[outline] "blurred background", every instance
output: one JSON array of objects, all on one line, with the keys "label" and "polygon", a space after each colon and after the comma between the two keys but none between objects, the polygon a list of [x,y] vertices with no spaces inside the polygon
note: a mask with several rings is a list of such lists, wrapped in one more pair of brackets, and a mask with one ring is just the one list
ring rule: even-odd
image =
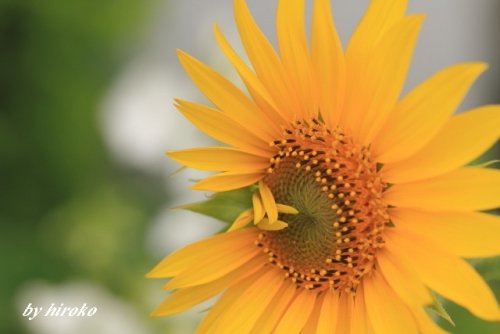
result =
[{"label": "blurred background", "polygon": [[[164,150],[203,145],[209,141],[173,110],[173,97],[205,101],[184,74],[175,58],[175,48],[186,50],[234,80],[236,75],[216,48],[211,29],[216,20],[237,49],[241,50],[233,23],[231,0],[114,0],[102,1],[80,0],[0,0],[0,333],[176,333],[192,333],[206,305],[170,318],[150,318],[149,313],[166,295],[160,288],[163,282],[145,279],[144,275],[155,263],[172,250],[220,229],[222,223],[193,213],[171,210],[174,206],[206,198],[206,194],[187,190],[190,180],[201,177],[194,171],[188,170],[172,175],[179,167],[163,155]],[[500,103],[499,1],[422,0],[410,3],[410,12],[427,12],[427,17],[417,48],[405,91],[442,66],[462,61],[483,60],[490,64],[489,71],[479,79],[460,110],[483,104]],[[29,321],[21,316],[28,303],[46,308],[51,304],[70,306],[95,305],[99,311],[91,318],[39,318]],[[368,0],[353,2],[334,0],[332,4],[342,40],[346,42]],[[500,325],[480,321],[458,306],[446,303],[459,329],[447,328],[454,333],[500,333]],[[263,29],[274,43],[274,0],[248,0],[249,5]],[[500,297],[500,262],[498,258],[473,262]],[[479,161],[499,157],[498,146]]]}]

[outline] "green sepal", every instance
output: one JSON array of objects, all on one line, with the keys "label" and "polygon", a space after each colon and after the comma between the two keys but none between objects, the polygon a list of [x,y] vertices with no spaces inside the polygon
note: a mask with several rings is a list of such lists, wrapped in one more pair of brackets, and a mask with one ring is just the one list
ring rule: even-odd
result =
[{"label": "green sepal", "polygon": [[207,200],[183,205],[177,207],[174,209],[182,209],[187,210],[211,217],[226,223],[232,223],[238,216],[243,211],[251,207],[252,205],[251,199],[252,193],[250,187],[249,187],[223,192],[218,192],[208,196]]},{"label": "green sepal", "polygon": [[453,326],[455,326],[454,322],[446,310],[443,306],[439,298],[435,293],[431,291],[431,294],[433,298],[433,302],[432,304],[428,306],[428,308],[431,312],[435,314],[449,323]]}]

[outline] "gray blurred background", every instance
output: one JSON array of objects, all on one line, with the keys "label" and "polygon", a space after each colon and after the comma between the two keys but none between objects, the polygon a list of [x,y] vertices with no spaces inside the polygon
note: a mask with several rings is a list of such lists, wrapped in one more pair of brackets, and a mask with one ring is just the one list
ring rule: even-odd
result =
[{"label": "gray blurred background", "polygon": [[[0,271],[0,333],[82,333],[192,333],[207,303],[180,315],[164,318],[150,318],[149,313],[164,297],[160,281],[146,280],[143,275],[168,252],[220,229],[222,223],[193,213],[171,210],[174,206],[206,198],[206,193],[188,191],[189,182],[204,175],[190,169],[171,176],[180,167],[162,155],[164,150],[203,145],[210,142],[172,108],[173,97],[205,101],[183,72],[175,57],[175,48],[183,49],[239,83],[238,78],[216,46],[212,34],[212,22],[218,22],[223,32],[242,55],[233,21],[231,0],[204,0],[165,1],[155,0],[75,1],[1,0],[0,5],[1,88],[0,93]],[[427,16],[417,47],[405,91],[442,67],[458,62],[483,60],[489,63],[489,69],[477,82],[459,110],[500,101],[499,0],[421,0],[410,2],[409,12],[424,12]],[[21,315],[28,303],[45,307],[52,303],[70,306],[95,305],[99,311],[91,318],[39,318],[29,321]],[[368,1],[333,0],[332,5],[337,26],[344,45]],[[448,304],[449,309],[459,328],[453,333],[499,333],[500,325],[479,321],[458,306]],[[275,1],[247,0],[257,21],[273,42]],[[498,260],[474,262],[499,294],[500,271]]]}]

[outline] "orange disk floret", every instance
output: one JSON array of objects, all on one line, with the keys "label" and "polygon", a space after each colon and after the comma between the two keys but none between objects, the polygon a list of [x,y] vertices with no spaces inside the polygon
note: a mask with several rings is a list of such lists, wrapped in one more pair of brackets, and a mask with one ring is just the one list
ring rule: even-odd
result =
[{"label": "orange disk floret", "polygon": [[277,231],[267,231],[260,233],[257,243],[269,257],[269,261],[283,270],[286,277],[299,286],[309,289],[342,289],[354,293],[361,277],[373,268],[375,251],[383,245],[381,232],[389,221],[387,206],[382,200],[382,193],[387,186],[379,176],[377,166],[370,158],[370,148],[356,145],[351,139],[344,135],[340,129],[330,130],[320,120],[312,119],[308,121],[297,121],[283,131],[283,138],[274,141],[270,144],[276,148],[276,153],[270,160],[270,166],[264,181],[270,188],[277,202],[292,206],[300,212],[295,215],[281,214],[279,219],[289,224],[287,228]]}]

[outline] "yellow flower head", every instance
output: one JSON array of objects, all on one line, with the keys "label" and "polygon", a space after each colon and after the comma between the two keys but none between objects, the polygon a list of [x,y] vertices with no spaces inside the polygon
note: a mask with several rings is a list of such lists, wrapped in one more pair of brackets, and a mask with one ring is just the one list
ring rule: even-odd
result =
[{"label": "yellow flower head", "polygon": [[228,145],[223,147],[206,147],[167,152],[170,157],[188,167],[219,172],[196,183],[192,188],[219,192],[252,186],[252,208],[241,212],[228,231],[187,246],[166,257],[148,276],[153,277],[171,277],[165,288],[175,290],[155,311],[155,315],[167,315],[182,311],[220,292],[221,296],[202,321],[196,333],[382,333],[443,333],[423,309],[434,302],[433,291],[465,307],[478,317],[490,320],[500,320],[499,308],[491,291],[474,269],[459,257],[482,257],[500,254],[500,218],[476,211],[500,207],[500,171],[480,167],[462,167],[497,141],[500,134],[500,106],[488,106],[453,115],[455,109],[474,80],[486,67],[481,63],[463,63],[441,70],[399,99],[423,15],[405,15],[406,0],[372,0],[343,52],[335,30],[328,0],[314,0],[310,42],[306,38],[304,24],[304,0],[279,0],[277,12],[277,53],[256,25],[244,1],[234,0],[234,12],[238,29],[251,66],[242,61],[215,26],[215,35],[219,46],[242,78],[248,94],[196,59],[179,51],[180,61],[193,81],[215,107],[177,100],[176,108],[203,132]]}]

